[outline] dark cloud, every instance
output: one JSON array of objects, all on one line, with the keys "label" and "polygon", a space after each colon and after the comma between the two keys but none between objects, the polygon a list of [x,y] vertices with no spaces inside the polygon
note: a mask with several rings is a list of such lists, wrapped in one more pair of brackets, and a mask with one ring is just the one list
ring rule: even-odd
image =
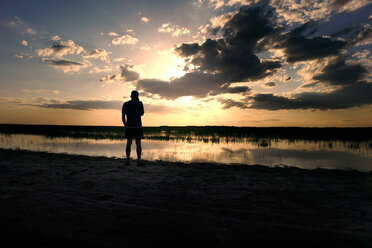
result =
[{"label": "dark cloud", "polygon": [[350,64],[352,63],[347,64],[344,57],[340,57],[323,68],[322,73],[316,75],[312,78],[318,81],[328,83],[332,85],[342,85],[355,83],[359,80],[363,79],[364,75],[366,75],[367,71],[364,67],[359,64]]},{"label": "dark cloud", "polygon": [[[124,101],[110,100],[78,100],[62,102],[57,100],[48,100],[48,102],[37,105],[31,105],[33,106],[45,108],[63,109],[82,110],[108,110],[106,109],[121,110]],[[146,104],[145,102],[144,106],[146,114],[147,113],[168,114],[177,113],[181,112],[181,109],[176,107],[171,107],[163,105]]]},{"label": "dark cloud", "polygon": [[183,43],[176,49],[179,53],[181,56],[186,57],[196,54],[200,51],[201,47],[199,44],[195,43],[190,44],[186,43]]},{"label": "dark cloud", "polygon": [[209,95],[214,96],[220,94],[240,94],[245,95],[249,93],[251,89],[249,87],[245,86],[231,87],[226,86],[228,85],[223,85],[223,86],[217,89],[215,89],[209,93]]},{"label": "dark cloud", "polygon": [[[313,27],[312,23],[306,23],[284,35],[278,38],[281,42],[280,46],[282,49],[283,47],[287,57],[286,60],[291,63],[321,58],[339,54],[341,50],[347,46],[347,42],[342,40],[334,40],[330,38],[317,36],[318,37],[308,37],[316,31]],[[307,34],[303,34],[307,31],[310,32]]]},{"label": "dark cloud", "polygon": [[247,108],[254,109],[277,110],[286,109],[316,109],[320,110],[337,109],[342,109],[372,104],[372,83],[360,82],[358,83],[350,84],[332,92],[327,93],[307,92],[298,94],[291,98],[269,94],[256,94],[256,95],[247,97],[244,101],[237,102],[232,100],[219,101],[223,104],[223,108],[237,107],[243,109]]},{"label": "dark cloud", "polygon": [[99,79],[101,80],[99,81],[104,82],[111,82],[116,80],[120,80],[121,76],[120,78],[120,74],[114,74],[110,76],[108,75]]},{"label": "dark cloud", "polygon": [[149,79],[139,80],[137,86],[138,89],[147,92],[158,95],[163,98],[169,99],[173,99],[184,96],[193,96],[199,98],[207,97],[209,95],[214,95],[230,93],[231,94],[238,94],[240,93],[245,94],[249,92],[250,88],[245,86],[235,87],[229,87],[229,84],[223,84],[223,82],[218,75],[211,74],[199,72],[186,73],[183,77],[173,79],[168,82],[168,81],[159,80],[155,79]]},{"label": "dark cloud", "polygon": [[238,13],[233,16],[224,26],[222,29],[223,36],[228,43],[233,46],[237,46],[248,50],[252,50],[256,48],[257,41],[262,38],[277,32],[275,14],[274,9],[266,5],[263,2],[258,5],[250,7],[251,6],[243,6]]},{"label": "dark cloud", "polygon": [[274,82],[267,82],[269,83],[265,83],[264,86],[269,87],[275,87],[276,85],[276,83]]},{"label": "dark cloud", "polygon": [[60,51],[67,49],[71,48],[70,47],[70,46],[62,44],[57,43],[53,43],[53,45],[49,48],[51,48],[57,52]]},{"label": "dark cloud", "polygon": [[182,96],[186,96],[205,97],[214,89],[218,89],[221,85],[221,81],[215,75],[198,72],[194,72],[192,73],[187,73],[182,77],[174,79],[169,82],[155,79],[151,79],[139,80],[137,85],[138,89],[155,94],[168,99],[174,99]]},{"label": "dark cloud", "polygon": [[87,65],[83,63],[69,60],[59,59],[45,59],[42,61],[46,62],[46,64],[54,68],[55,69],[63,71],[64,73],[75,72],[79,71],[82,68],[86,67]]},{"label": "dark cloud", "polygon": [[135,71],[134,70],[134,65],[129,64],[125,64],[120,66],[120,74],[118,73],[112,75],[108,75],[99,79],[102,82],[111,82],[115,81],[130,82],[136,82],[140,77],[139,73]]},{"label": "dark cloud", "polygon": [[199,51],[193,55],[193,59],[189,63],[197,67],[199,71],[216,75],[221,79],[221,83],[231,82],[235,82],[260,79],[272,74],[274,70],[280,67],[281,63],[277,61],[266,60],[262,61],[250,50],[246,48],[238,46],[233,46],[220,39],[216,40],[208,39],[197,49],[189,47],[197,44],[182,45],[175,50],[182,56],[184,54],[191,54],[192,52]]},{"label": "dark cloud", "polygon": [[125,82],[131,81],[135,81],[139,79],[140,75],[137,72],[132,69],[134,69],[134,65],[127,64],[125,65],[120,66],[121,72],[121,76]]},{"label": "dark cloud", "polygon": [[54,66],[62,66],[60,67],[67,66],[84,66],[84,64],[82,63],[68,60],[58,59],[47,59],[49,60],[44,60],[46,63]]},{"label": "dark cloud", "polygon": [[45,103],[37,106],[40,107],[47,108],[66,109],[83,110],[104,109],[120,109],[122,106],[123,102],[112,100],[114,101],[94,100],[76,100],[72,101],[60,102],[56,103],[56,102]]},{"label": "dark cloud", "polygon": [[247,103],[244,101],[236,101],[231,99],[227,99],[221,98],[216,100],[221,103],[223,109],[228,109],[234,107],[240,108],[241,109],[245,109],[249,108]]},{"label": "dark cloud", "polygon": [[334,0],[332,3],[333,6],[337,8],[339,8],[343,6],[349,2],[351,1],[349,0]]},{"label": "dark cloud", "polygon": [[[185,61],[195,66],[197,70],[206,73],[214,74],[220,78],[221,83],[247,81],[260,79],[272,74],[277,68],[281,67],[281,61],[265,60],[260,59],[253,53],[258,41],[265,36],[270,35],[276,32],[274,24],[274,14],[273,9],[267,6],[242,7],[239,12],[230,19],[222,28],[223,38],[219,39],[208,39],[202,44],[194,43],[190,44],[184,43],[175,49],[181,57],[185,57]],[[193,60],[189,61],[191,55]]]}]

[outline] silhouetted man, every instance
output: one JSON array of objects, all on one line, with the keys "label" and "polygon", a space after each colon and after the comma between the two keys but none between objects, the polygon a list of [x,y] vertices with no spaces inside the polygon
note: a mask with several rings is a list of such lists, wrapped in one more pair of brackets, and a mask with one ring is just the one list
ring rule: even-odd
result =
[{"label": "silhouetted man", "polygon": [[143,132],[142,127],[141,116],[144,115],[144,110],[143,103],[139,99],[139,95],[138,91],[131,91],[131,100],[124,103],[122,109],[122,120],[125,127],[125,138],[127,139],[126,152],[126,158],[127,156],[126,164],[130,166],[130,160],[131,146],[133,138],[136,140],[137,162],[137,165],[142,165],[141,160],[141,155],[142,151],[141,144],[141,139],[143,139]]}]

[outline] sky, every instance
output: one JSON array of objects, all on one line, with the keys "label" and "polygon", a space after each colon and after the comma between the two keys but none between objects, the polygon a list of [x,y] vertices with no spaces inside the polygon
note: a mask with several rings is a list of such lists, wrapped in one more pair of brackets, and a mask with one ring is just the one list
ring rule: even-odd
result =
[{"label": "sky", "polygon": [[115,0],[81,0],[51,1],[1,0],[0,20],[0,123],[74,125],[121,125],[121,108],[124,101],[129,101],[131,90],[138,90],[145,109],[142,121],[144,126],[175,126],[198,125],[251,126],[372,127],[372,0],[187,0],[139,0],[135,1]]}]

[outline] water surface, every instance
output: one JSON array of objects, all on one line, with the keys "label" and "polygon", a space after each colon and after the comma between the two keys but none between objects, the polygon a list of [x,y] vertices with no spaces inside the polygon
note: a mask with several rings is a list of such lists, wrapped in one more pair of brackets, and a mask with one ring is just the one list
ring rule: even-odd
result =
[{"label": "water surface", "polygon": [[[283,139],[254,141],[255,140],[242,140],[239,142],[204,142],[200,140],[171,140],[167,141],[161,140],[145,140],[142,141],[143,147],[143,159],[148,160],[159,160],[189,162],[215,162],[227,164],[235,163],[251,165],[256,164],[271,166],[292,166],[310,169],[318,168],[341,169],[347,169],[349,168],[364,171],[372,171],[372,151],[369,142],[316,141],[298,140],[295,141]],[[122,158],[125,156],[125,144],[123,140],[79,138],[65,137],[48,137],[41,135],[13,134],[0,134],[0,148],[13,149],[21,149],[33,151],[41,151],[55,153],[61,153]],[[136,156],[135,149],[135,144],[132,145],[132,158]]]}]

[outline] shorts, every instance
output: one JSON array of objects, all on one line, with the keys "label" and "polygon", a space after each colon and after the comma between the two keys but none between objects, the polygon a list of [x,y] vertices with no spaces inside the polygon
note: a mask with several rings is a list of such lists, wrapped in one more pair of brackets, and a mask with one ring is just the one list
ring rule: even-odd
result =
[{"label": "shorts", "polygon": [[143,129],[141,128],[125,128],[125,138],[128,139],[143,139]]}]

